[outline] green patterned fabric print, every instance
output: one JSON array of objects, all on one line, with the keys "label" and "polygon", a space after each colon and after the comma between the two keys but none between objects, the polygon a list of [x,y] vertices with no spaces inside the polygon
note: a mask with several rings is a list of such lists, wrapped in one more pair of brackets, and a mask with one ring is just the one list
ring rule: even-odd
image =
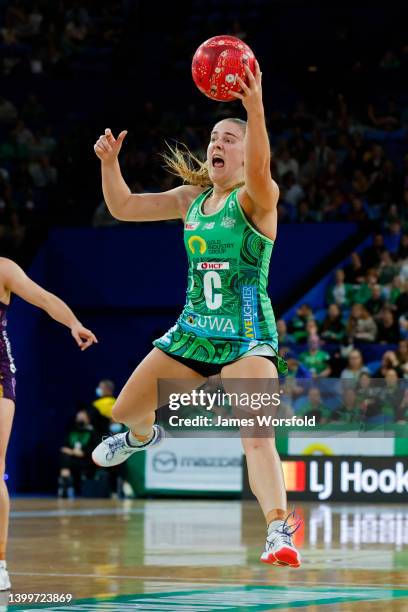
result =
[{"label": "green patterned fabric print", "polygon": [[[168,353],[205,362],[224,364],[237,359],[248,353],[277,356],[278,339],[274,315],[267,291],[268,273],[273,241],[262,235],[250,225],[239,203],[236,190],[231,193],[222,208],[214,214],[202,215],[202,205],[212,190],[207,190],[193,202],[186,216],[184,228],[184,239],[189,265],[186,304],[174,327],[152,344]],[[286,364],[279,359],[282,374]]]}]

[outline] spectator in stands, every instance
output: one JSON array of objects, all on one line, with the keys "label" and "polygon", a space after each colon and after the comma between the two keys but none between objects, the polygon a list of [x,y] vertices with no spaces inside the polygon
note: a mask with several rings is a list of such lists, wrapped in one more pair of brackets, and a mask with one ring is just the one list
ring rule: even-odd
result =
[{"label": "spectator in stands", "polygon": [[[312,377],[311,372],[301,363],[299,361],[295,353],[290,351],[289,351],[284,355],[288,365],[288,372],[287,376],[294,378],[306,378],[308,379]],[[303,393],[303,387],[302,390]]]},{"label": "spectator in stands", "polygon": [[321,325],[320,330],[320,336],[325,342],[332,343],[341,343],[345,336],[345,326],[341,317],[341,311],[339,307],[336,303],[329,304],[329,306],[327,315]]},{"label": "spectator in stands", "polygon": [[344,270],[345,274],[345,282],[350,285],[354,285],[363,282],[365,274],[360,255],[356,252],[351,253],[351,262],[346,266]]},{"label": "spectator in stands", "polygon": [[387,229],[387,241],[390,252],[395,253],[397,250],[401,239],[402,231],[401,223],[399,219],[397,219],[392,221],[389,225]]},{"label": "spectator in stands", "polygon": [[382,295],[382,287],[378,284],[374,284],[371,289],[371,296],[365,304],[365,306],[369,313],[375,318],[380,314],[385,304],[385,300]]},{"label": "spectator in stands", "polygon": [[388,306],[396,313],[396,302],[402,291],[403,284],[400,276],[395,276],[390,285],[384,289],[385,294],[387,298]]},{"label": "spectator in stands", "polygon": [[363,201],[361,197],[354,196],[351,200],[351,206],[349,211],[347,214],[347,220],[351,222],[362,223],[367,221],[367,214],[365,210]]},{"label": "spectator in stands", "polygon": [[404,378],[408,378],[408,340],[400,340],[398,344],[398,348],[396,354],[398,360],[400,375]]},{"label": "spectator in stands", "polygon": [[348,364],[346,368],[341,372],[341,379],[350,379],[357,382],[360,378],[362,373],[369,373],[368,368],[364,364],[363,358],[361,352],[357,349],[353,349],[348,358]]},{"label": "spectator in stands", "polygon": [[367,247],[363,252],[363,264],[366,269],[380,265],[381,256],[385,249],[384,242],[384,238],[382,233],[377,233],[374,237],[372,246]]},{"label": "spectator in stands", "polygon": [[313,214],[310,209],[310,206],[306,198],[300,201],[298,206],[298,210],[296,220],[299,223],[307,223],[314,222],[315,218]]},{"label": "spectator in stands", "polygon": [[373,318],[362,304],[356,303],[358,304],[353,304],[347,325],[347,335],[355,342],[374,342],[377,334],[377,326]]},{"label": "spectator in stands", "polygon": [[396,421],[400,415],[401,407],[404,397],[404,390],[400,382],[398,373],[396,369],[391,368],[386,371],[384,378],[385,382],[385,386],[381,387],[380,397],[381,407],[381,413],[388,421]]},{"label": "spectator in stands", "polygon": [[307,400],[299,409],[296,413],[297,416],[304,417],[311,417],[315,416],[317,424],[326,424],[330,418],[330,410],[324,403],[322,399],[320,389],[317,387],[311,387],[308,391],[307,396]]},{"label": "spectator in stands", "polygon": [[398,359],[395,352],[388,350],[390,351],[385,351],[382,357],[381,361],[381,365],[379,369],[375,372],[374,377],[377,378],[385,378],[387,371],[391,369],[395,369],[398,374],[399,364]]},{"label": "spectator in stands", "polygon": [[294,178],[297,179],[299,172],[299,165],[296,159],[291,156],[289,149],[285,146],[282,150],[277,156],[276,165],[277,173],[280,180],[283,180],[283,178],[288,172],[292,173]]},{"label": "spectator in stands", "polygon": [[388,308],[383,308],[380,319],[378,325],[377,342],[381,343],[392,344],[396,344],[400,339],[400,335],[398,322],[395,320],[393,312]]},{"label": "spectator in stands", "polygon": [[296,342],[295,337],[288,333],[286,321],[283,319],[278,319],[276,323],[277,327],[279,346],[283,346],[288,347],[293,346]]},{"label": "spectator in stands", "polygon": [[364,304],[371,298],[372,294],[372,288],[375,284],[379,284],[379,274],[377,268],[369,268],[363,280],[355,289],[353,297],[353,302],[357,303]]},{"label": "spectator in stands", "polygon": [[403,282],[402,289],[400,293],[395,302],[395,308],[397,317],[405,316],[408,312],[408,279]]},{"label": "spectator in stands", "polygon": [[290,321],[288,329],[290,334],[294,337],[297,343],[302,343],[306,341],[307,337],[306,325],[308,320],[313,318],[313,312],[311,308],[308,304],[302,304],[298,309],[294,318]]},{"label": "spectator in stands", "polygon": [[332,420],[340,423],[351,424],[359,424],[365,420],[365,411],[358,399],[356,392],[353,388],[348,387],[344,390],[342,398],[342,405],[332,413]]},{"label": "spectator in stands", "polygon": [[380,403],[379,400],[379,388],[372,384],[372,380],[369,373],[363,372],[360,376],[356,389],[356,395],[358,404],[360,405],[367,418],[378,413]]},{"label": "spectator in stands", "polygon": [[327,352],[320,349],[320,340],[318,336],[311,336],[308,341],[308,350],[299,354],[299,362],[303,365],[311,372],[313,378],[324,377],[330,376],[330,369],[329,362],[330,356]]},{"label": "spectator in stands", "polygon": [[[95,429],[99,434],[104,435],[110,432],[114,433],[121,430],[112,421],[112,410],[116,399],[114,395],[114,382],[108,379],[103,379],[98,384],[95,390],[96,399],[92,402],[91,411],[92,422]],[[113,424],[113,432],[111,428]]]},{"label": "spectator in stands", "polygon": [[309,319],[306,325],[307,339],[312,338],[310,337],[318,336],[318,325],[315,319]]},{"label": "spectator in stands", "polygon": [[335,303],[340,307],[348,307],[351,303],[353,291],[351,286],[345,283],[345,274],[343,269],[338,269],[335,273],[335,284],[329,288],[327,300],[329,304]]},{"label": "spectator in stands", "polygon": [[385,285],[389,284],[398,273],[399,269],[392,257],[389,251],[385,250],[381,255],[381,259],[379,267],[379,282],[381,285]]},{"label": "spectator in stands", "polygon": [[80,410],[75,416],[74,424],[69,429],[66,434],[64,446],[60,450],[60,472],[58,484],[58,497],[72,497],[80,492],[81,479],[94,472],[94,467],[91,458],[91,454],[96,441],[100,437],[95,435],[94,427],[91,424],[89,414],[84,410]]},{"label": "spectator in stands", "polygon": [[295,175],[290,171],[285,174],[282,179],[283,193],[283,200],[291,205],[296,208],[299,203],[305,196],[304,192],[300,184],[296,180]]}]

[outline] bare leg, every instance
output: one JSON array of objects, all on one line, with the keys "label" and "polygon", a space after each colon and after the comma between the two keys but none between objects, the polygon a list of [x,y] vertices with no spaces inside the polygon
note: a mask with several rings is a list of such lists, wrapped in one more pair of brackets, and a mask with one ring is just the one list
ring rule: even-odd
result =
[{"label": "bare leg", "polygon": [[123,388],[113,408],[113,418],[117,421],[125,424],[133,434],[139,437],[150,435],[155,418],[155,411],[158,407],[158,379],[191,379],[191,386],[188,382],[183,385],[183,391],[193,390],[207,380],[186,366],[173,359],[161,350],[154,348],[137,367]]},{"label": "bare leg", "polygon": [[[242,442],[247,462],[249,482],[251,489],[258,501],[268,524],[275,519],[285,518],[287,507],[287,502],[285,486],[281,462],[275,446],[275,441],[273,437],[242,437]],[[243,358],[232,364],[225,366],[222,371],[222,378],[226,388],[229,382],[225,379],[269,379],[278,377],[276,369],[272,362],[262,357],[254,356]],[[244,382],[242,390],[246,390]]]},{"label": "bare leg", "polygon": [[8,490],[4,480],[6,453],[11,431],[15,407],[14,402],[8,399],[0,398],[0,560],[5,560],[8,535],[9,513],[10,506]]}]

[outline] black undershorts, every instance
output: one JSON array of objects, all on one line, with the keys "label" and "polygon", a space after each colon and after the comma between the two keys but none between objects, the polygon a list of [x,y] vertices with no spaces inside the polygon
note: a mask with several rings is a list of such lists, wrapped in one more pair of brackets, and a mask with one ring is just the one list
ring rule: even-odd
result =
[{"label": "black undershorts", "polygon": [[[206,378],[220,374],[223,367],[231,364],[241,360],[235,360],[226,363],[220,364],[205,362],[193,359],[175,355],[166,352],[165,354],[193,370],[197,373]],[[278,371],[278,361],[277,357],[273,356],[261,355],[256,355],[267,359],[273,363]]]}]

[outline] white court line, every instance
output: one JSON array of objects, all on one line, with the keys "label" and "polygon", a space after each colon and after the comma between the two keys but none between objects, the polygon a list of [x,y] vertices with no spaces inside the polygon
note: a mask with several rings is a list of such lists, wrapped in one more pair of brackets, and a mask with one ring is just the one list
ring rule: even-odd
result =
[{"label": "white court line", "polygon": [[111,509],[105,509],[99,508],[91,509],[67,509],[61,508],[61,509],[38,511],[12,511],[10,514],[11,518],[40,518],[59,517],[82,516],[108,516],[119,515],[140,514],[144,512],[144,508],[125,509],[121,508]]},{"label": "white court line", "polygon": [[[219,581],[215,580],[211,581],[205,578],[179,578],[166,576],[160,577],[155,576],[135,575],[125,576],[121,575],[95,574],[59,573],[33,572],[18,572],[10,571],[11,575],[20,576],[38,576],[88,578],[101,579],[101,578],[123,580],[148,580],[160,582],[166,581],[170,584],[177,582],[194,584],[198,582],[210,586],[214,585],[225,586],[238,584],[239,585],[245,586],[245,581],[234,579],[227,581]],[[320,581],[315,584],[307,581],[295,580],[283,586],[289,587],[293,585],[316,587],[323,586],[331,586],[348,588],[352,586],[358,588],[371,587],[404,589],[404,585],[369,583],[348,585],[347,587],[341,583],[333,585],[333,582],[324,582]],[[266,580],[254,579],[249,579],[248,583],[270,584]]]}]

